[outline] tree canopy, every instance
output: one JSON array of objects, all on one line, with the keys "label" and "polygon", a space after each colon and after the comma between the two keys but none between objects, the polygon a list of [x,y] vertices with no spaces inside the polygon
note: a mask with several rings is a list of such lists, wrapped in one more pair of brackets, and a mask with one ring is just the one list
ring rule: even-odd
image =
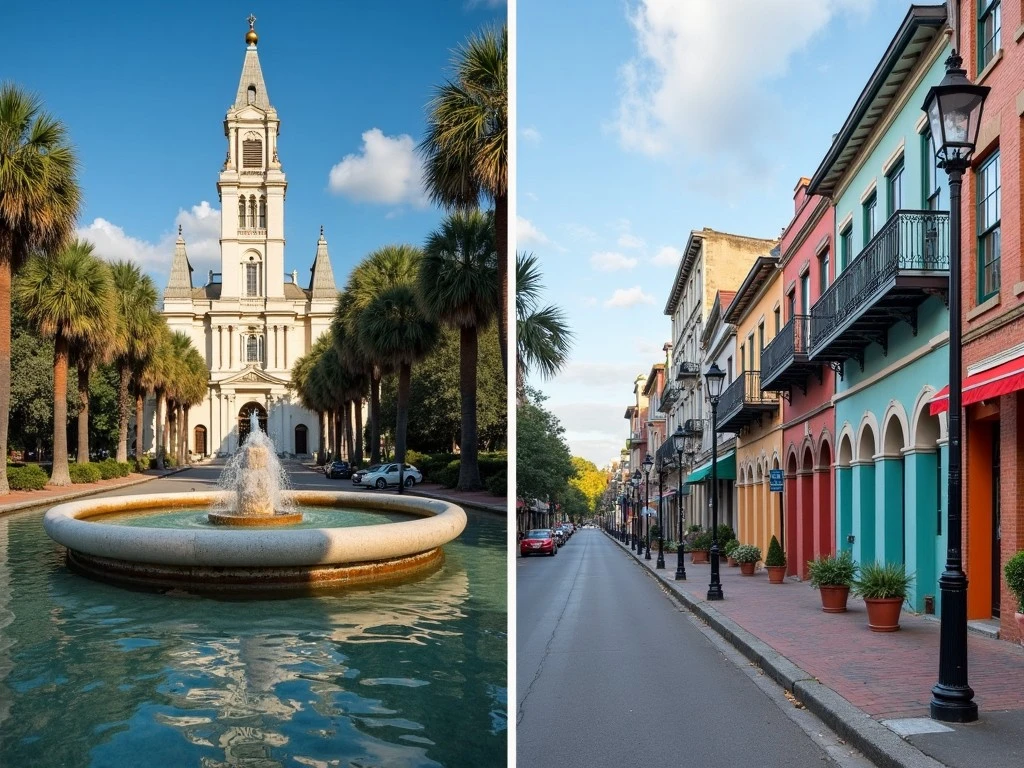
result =
[{"label": "tree canopy", "polygon": [[582,494],[585,500],[587,509],[590,513],[596,511],[598,502],[607,487],[608,479],[606,473],[598,469],[594,463],[581,457],[573,456],[571,460],[576,472],[576,476],[570,480],[570,484]]},{"label": "tree canopy", "polygon": [[576,474],[569,449],[564,440],[564,429],[554,414],[543,407],[543,395],[527,387],[526,398],[517,406],[516,497],[526,500],[564,500],[570,480]]}]

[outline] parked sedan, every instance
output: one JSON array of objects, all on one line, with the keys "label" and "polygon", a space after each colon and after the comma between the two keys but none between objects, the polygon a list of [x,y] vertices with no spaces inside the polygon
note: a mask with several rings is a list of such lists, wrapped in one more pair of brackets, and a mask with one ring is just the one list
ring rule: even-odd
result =
[{"label": "parked sedan", "polygon": [[325,474],[330,479],[346,479],[351,477],[353,473],[351,466],[348,461],[338,460],[328,465]]},{"label": "parked sedan", "polygon": [[553,556],[557,554],[558,544],[555,536],[551,530],[545,529],[537,529],[528,531],[520,541],[520,554],[524,557],[533,554],[544,554]]},{"label": "parked sedan", "polygon": [[[399,464],[381,464],[375,469],[371,468],[357,480],[353,477],[353,482],[359,485],[381,489],[399,484]],[[409,488],[422,481],[422,473],[412,465],[404,464],[404,486]]]},{"label": "parked sedan", "polygon": [[372,472],[378,471],[382,465],[378,464],[376,465],[372,465],[366,468],[355,470],[350,477],[354,485],[358,485],[365,474]]}]

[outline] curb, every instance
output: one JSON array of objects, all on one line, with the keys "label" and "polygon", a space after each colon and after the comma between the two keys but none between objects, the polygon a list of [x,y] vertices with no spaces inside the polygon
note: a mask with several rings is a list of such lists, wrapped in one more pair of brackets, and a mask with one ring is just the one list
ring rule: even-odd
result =
[{"label": "curb", "polygon": [[[790,692],[811,712],[821,719],[839,736],[857,749],[880,768],[946,768],[943,764],[922,752],[852,704],[838,693],[815,678],[760,639],[711,607],[707,601],[694,598],[676,587],[673,580],[661,577],[651,569],[643,567],[650,577],[670,590],[673,597],[702,620],[779,685]],[[637,556],[605,530],[606,535],[636,561]]]},{"label": "curb", "polygon": [[43,500],[31,499],[8,505],[0,505],[0,517],[12,513],[29,509],[56,505],[68,501],[100,493],[143,484],[154,480],[166,478],[195,467],[195,465],[173,469],[160,475],[152,476],[147,476],[120,484],[91,489],[86,489],[71,492]]},{"label": "curb", "polygon": [[482,511],[494,514],[506,515],[508,510],[507,503],[504,505],[487,504],[462,500],[457,498],[425,491],[411,490],[406,490],[405,493],[426,498],[444,501],[463,507],[467,507],[475,510]]}]

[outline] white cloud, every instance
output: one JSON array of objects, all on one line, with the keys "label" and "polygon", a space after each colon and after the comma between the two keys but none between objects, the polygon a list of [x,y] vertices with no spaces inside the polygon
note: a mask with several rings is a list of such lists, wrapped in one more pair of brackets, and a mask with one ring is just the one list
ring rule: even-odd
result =
[{"label": "white cloud", "polygon": [[521,130],[521,134],[524,139],[533,143],[539,143],[541,139],[541,135],[539,131],[531,126],[529,126]]},{"label": "white cloud", "polygon": [[639,285],[628,289],[618,289],[613,293],[612,297],[604,302],[604,306],[610,308],[627,308],[643,304],[655,304],[654,297],[644,293]]},{"label": "white cloud", "polygon": [[517,215],[517,245],[530,244],[546,244],[550,242],[548,237],[527,219]]},{"label": "white cloud", "polygon": [[127,234],[124,228],[104,218],[96,218],[88,225],[77,230],[77,236],[94,244],[97,254],[108,261],[131,260],[139,264],[143,270],[155,278],[159,289],[164,287],[163,282],[168,274],[177,236],[177,226],[181,225],[189,260],[194,269],[193,282],[196,286],[205,284],[207,270],[220,268],[220,210],[213,208],[206,200],[188,210],[180,209],[174,220],[174,227],[154,243]]},{"label": "white cloud", "polygon": [[615,252],[595,252],[590,259],[590,263],[593,268],[599,271],[609,271],[626,270],[634,268],[637,264],[637,259],[627,257],[622,254]]},{"label": "white cloud", "polygon": [[[757,141],[765,138],[764,128],[778,116],[784,104],[771,93],[770,82],[786,74],[792,57],[828,25],[837,14],[850,11],[869,11],[875,0],[788,0],[784,2],[700,0],[640,0],[627,15],[636,35],[637,55],[621,67],[622,92],[614,125],[623,147],[651,155],[667,154],[672,148],[684,147],[690,156],[745,153],[747,162],[757,162]],[[694,119],[695,104],[699,112],[699,119]]]},{"label": "white cloud", "polygon": [[599,239],[597,233],[584,225],[574,224],[571,223],[566,226],[566,230],[572,239],[595,242]]},{"label": "white cloud", "polygon": [[379,128],[372,128],[362,134],[363,144],[359,154],[348,154],[329,171],[329,187],[331,191],[357,201],[389,204],[408,203],[421,207],[425,206],[427,202],[423,181],[423,171],[421,162],[415,151],[415,145],[411,136],[404,134],[394,137],[385,136]]},{"label": "white cloud", "polygon": [[681,251],[672,246],[662,246],[652,259],[652,263],[658,266],[677,266],[680,260],[682,255]]},{"label": "white cloud", "polygon": [[629,232],[624,232],[618,238],[617,243],[620,247],[634,249],[640,249],[645,247],[646,243],[643,239]]}]

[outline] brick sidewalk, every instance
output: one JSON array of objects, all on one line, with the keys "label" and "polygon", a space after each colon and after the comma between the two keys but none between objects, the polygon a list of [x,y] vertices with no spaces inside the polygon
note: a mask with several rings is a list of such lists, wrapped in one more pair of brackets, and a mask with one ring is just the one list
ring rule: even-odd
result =
[{"label": "brick sidewalk", "polygon": [[480,509],[503,514],[508,511],[508,503],[506,497],[496,497],[486,490],[482,491],[467,492],[446,488],[438,484],[426,483],[416,485],[413,492],[427,497],[440,499]]},{"label": "brick sidewalk", "polygon": [[11,491],[8,495],[0,497],[0,516],[22,510],[51,505],[101,492],[139,484],[170,475],[188,467],[178,469],[161,471],[152,469],[142,473],[134,472],[125,477],[116,478],[85,484],[76,484],[60,487],[49,487],[36,491]]}]

